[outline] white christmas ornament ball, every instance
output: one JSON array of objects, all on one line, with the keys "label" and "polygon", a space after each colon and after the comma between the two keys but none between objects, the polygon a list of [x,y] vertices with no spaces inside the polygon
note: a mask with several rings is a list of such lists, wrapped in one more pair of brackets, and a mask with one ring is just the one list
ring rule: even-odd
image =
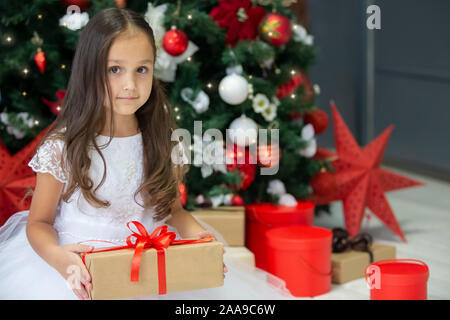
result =
[{"label": "white christmas ornament ball", "polygon": [[227,103],[233,105],[237,105],[243,102],[247,99],[248,95],[248,83],[246,79],[240,75],[234,73],[229,75],[228,75],[222,79],[220,83],[218,88],[220,97]]},{"label": "white christmas ornament ball", "polygon": [[274,195],[278,195],[280,196],[286,193],[285,185],[284,184],[281,180],[277,179],[270,181],[267,189],[267,193]]},{"label": "white christmas ornament ball", "polygon": [[297,202],[295,198],[290,194],[287,193],[282,195],[281,196],[279,200],[279,205],[290,206],[297,206]]},{"label": "white christmas ornament ball", "polygon": [[247,118],[244,114],[240,116],[242,117],[237,118],[231,122],[229,129],[227,129],[228,134],[232,141],[239,146],[244,147],[253,144],[257,142],[257,130],[258,128],[256,123],[250,118]]}]

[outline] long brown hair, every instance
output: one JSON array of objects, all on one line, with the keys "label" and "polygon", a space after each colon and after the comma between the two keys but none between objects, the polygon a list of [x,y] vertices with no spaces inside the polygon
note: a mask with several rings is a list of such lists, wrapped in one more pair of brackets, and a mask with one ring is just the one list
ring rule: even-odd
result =
[{"label": "long brown hair", "polygon": [[[76,189],[80,188],[83,195],[90,204],[96,207],[108,207],[111,202],[99,200],[94,193],[104,183],[106,176],[106,170],[99,185],[93,190],[93,182],[88,176],[91,160],[88,155],[88,145],[93,145],[106,166],[104,158],[95,140],[95,136],[100,128],[104,128],[106,120],[105,95],[111,100],[110,88],[107,82],[107,55],[114,40],[122,33],[132,28],[137,28],[148,36],[156,59],[156,47],[152,29],[142,16],[130,9],[110,8],[101,11],[94,16],[85,27],[79,38],[73,62],[68,86],[61,110],[51,128],[43,138],[38,147],[51,136],[64,140],[63,161],[63,169],[69,172],[66,191],[62,194],[62,199],[67,202]],[[135,113],[142,134],[144,179],[134,196],[136,203],[136,194],[141,193],[145,208],[154,208],[155,212],[153,220],[159,221],[171,213],[169,208],[179,196],[178,185],[183,181],[185,174],[189,169],[189,165],[175,166],[171,160],[171,152],[176,143],[171,141],[171,133],[177,126],[164,89],[159,80],[153,77],[152,91],[148,101]],[[111,109],[110,127],[113,131],[113,113]]]}]

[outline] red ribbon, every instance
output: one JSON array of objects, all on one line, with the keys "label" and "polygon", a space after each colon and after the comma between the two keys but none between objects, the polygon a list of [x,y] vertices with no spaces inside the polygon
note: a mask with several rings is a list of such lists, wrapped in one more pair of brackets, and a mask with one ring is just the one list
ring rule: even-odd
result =
[{"label": "red ribbon", "polygon": [[[143,225],[137,221],[131,221],[126,224],[132,233],[126,240],[127,245],[117,247],[102,249],[95,251],[83,253],[82,258],[83,263],[85,263],[85,257],[87,254],[133,248],[135,249],[131,264],[131,282],[138,282],[141,260],[144,249],[148,248],[152,248],[157,251],[158,267],[159,294],[166,294],[166,278],[165,255],[165,250],[171,245],[179,245],[201,243],[209,242],[213,240],[212,235],[201,239],[193,240],[175,240],[176,236],[176,232],[168,232],[168,226],[164,225],[156,228],[150,236]],[[130,224],[134,224],[138,231],[139,232],[135,232],[131,229]],[[135,238],[133,243],[133,238]]]}]

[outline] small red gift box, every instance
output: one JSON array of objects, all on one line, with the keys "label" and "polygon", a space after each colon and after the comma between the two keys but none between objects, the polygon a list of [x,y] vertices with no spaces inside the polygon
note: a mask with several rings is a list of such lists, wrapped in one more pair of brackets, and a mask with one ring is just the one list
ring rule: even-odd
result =
[{"label": "small red gift box", "polygon": [[331,269],[332,232],[325,228],[310,226],[293,225],[270,229],[265,235],[268,247],[268,271],[286,281],[286,286],[294,296],[301,297],[311,297],[323,294],[331,290],[331,285],[332,267]]},{"label": "small red gift box", "polygon": [[246,232],[245,230],[246,239],[245,244],[248,249],[254,253],[255,257],[255,266],[268,271],[267,254],[267,247],[264,236],[265,232],[272,228],[290,225],[312,225],[314,216],[314,203],[307,201],[297,201],[297,206],[279,206],[268,203],[252,204],[246,206]]}]

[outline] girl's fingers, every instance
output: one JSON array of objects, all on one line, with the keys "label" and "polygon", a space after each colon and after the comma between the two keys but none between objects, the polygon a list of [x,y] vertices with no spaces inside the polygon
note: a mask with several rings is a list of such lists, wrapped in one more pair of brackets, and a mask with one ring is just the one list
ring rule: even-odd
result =
[{"label": "girl's fingers", "polygon": [[78,244],[77,243],[76,252],[80,253],[89,252],[94,250],[94,247],[92,246],[90,246]]},{"label": "girl's fingers", "polygon": [[87,290],[91,290],[92,286],[91,282],[87,280],[84,278],[82,278],[81,282]]},{"label": "girl's fingers", "polygon": [[74,294],[81,300],[83,300],[82,296],[81,295],[78,291],[79,290],[73,289]]},{"label": "girl's fingers", "polygon": [[84,287],[81,286],[81,289],[75,289],[74,291],[75,293],[80,299],[85,300],[89,298],[88,294]]},{"label": "girl's fingers", "polygon": [[90,283],[91,281],[91,277],[85,265],[81,265],[81,281],[85,284]]},{"label": "girl's fingers", "polygon": [[[81,277],[80,282],[84,285],[83,289],[84,291],[93,289],[92,288],[91,277],[88,270],[87,269],[84,264],[80,264],[82,265],[79,265],[81,270],[80,279]],[[86,294],[87,296],[87,291]]]},{"label": "girl's fingers", "polygon": [[200,238],[204,238],[210,235],[212,235],[212,233],[208,231],[202,231],[197,234]]},{"label": "girl's fingers", "polygon": [[94,250],[94,248],[93,246],[89,246],[80,244],[71,244],[66,246],[66,248],[70,251],[77,253],[80,253],[89,252],[93,250]]},{"label": "girl's fingers", "polygon": [[82,282],[78,281],[77,282],[72,289],[75,294],[79,299],[84,300],[89,298],[88,294]]}]

